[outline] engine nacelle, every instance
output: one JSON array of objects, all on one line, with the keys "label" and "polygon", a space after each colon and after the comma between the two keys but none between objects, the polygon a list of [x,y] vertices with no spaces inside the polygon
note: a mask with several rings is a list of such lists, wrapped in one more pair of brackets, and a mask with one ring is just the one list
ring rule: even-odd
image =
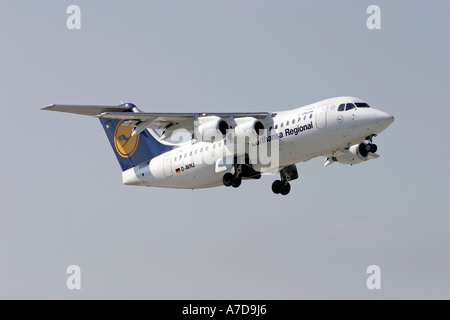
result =
[{"label": "engine nacelle", "polygon": [[200,123],[197,128],[196,133],[196,138],[201,141],[210,142],[222,139],[226,135],[227,131],[230,127],[226,121],[218,117],[214,116],[207,117],[203,117],[198,119]]},{"label": "engine nacelle", "polygon": [[239,119],[239,124],[235,127],[235,133],[238,138],[246,138],[244,137],[257,138],[259,135],[259,130],[264,130],[265,128],[262,122],[254,118],[250,117],[245,117],[247,118],[236,119],[236,123]]},{"label": "engine nacelle", "polygon": [[354,145],[353,145],[349,148],[347,152],[342,155],[336,157],[332,157],[331,159],[336,162],[338,162],[344,164],[351,164],[351,165],[360,163],[364,161],[368,160],[369,153],[368,146],[366,143],[362,142],[362,143]]}]

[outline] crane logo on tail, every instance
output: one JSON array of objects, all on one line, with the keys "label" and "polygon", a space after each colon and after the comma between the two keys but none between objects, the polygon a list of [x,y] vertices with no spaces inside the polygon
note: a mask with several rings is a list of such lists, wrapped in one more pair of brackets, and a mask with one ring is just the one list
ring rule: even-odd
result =
[{"label": "crane logo on tail", "polygon": [[127,158],[133,155],[136,150],[139,143],[139,135],[131,136],[133,128],[129,126],[121,125],[125,121],[121,121],[117,126],[114,135],[114,142],[115,148],[118,154],[123,158]]}]

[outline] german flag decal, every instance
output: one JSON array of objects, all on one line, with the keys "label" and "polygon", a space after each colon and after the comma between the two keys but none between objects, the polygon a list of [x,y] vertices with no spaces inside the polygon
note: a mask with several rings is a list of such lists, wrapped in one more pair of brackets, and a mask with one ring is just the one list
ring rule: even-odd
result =
[{"label": "german flag decal", "polygon": [[181,172],[180,168],[178,168],[174,171],[176,171],[176,173],[180,173]]}]

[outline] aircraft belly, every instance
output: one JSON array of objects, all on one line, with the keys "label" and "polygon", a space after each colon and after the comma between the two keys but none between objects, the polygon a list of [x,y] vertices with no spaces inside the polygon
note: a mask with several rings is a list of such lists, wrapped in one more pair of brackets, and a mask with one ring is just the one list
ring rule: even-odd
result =
[{"label": "aircraft belly", "polygon": [[333,150],[342,143],[344,139],[340,136],[337,135],[331,130],[327,128],[309,133],[298,138],[289,143],[280,144],[280,165],[283,166],[299,162],[307,161],[315,157],[330,153]]},{"label": "aircraft belly", "polygon": [[215,162],[212,164],[204,163],[198,159],[187,159],[183,161],[172,163],[171,170],[172,174],[168,177],[163,168],[163,160],[155,159],[150,162],[149,170],[146,173],[140,171],[135,174],[141,185],[145,185],[149,186],[173,188],[186,189],[191,189],[204,188],[222,185],[222,179],[223,173],[215,173]]}]

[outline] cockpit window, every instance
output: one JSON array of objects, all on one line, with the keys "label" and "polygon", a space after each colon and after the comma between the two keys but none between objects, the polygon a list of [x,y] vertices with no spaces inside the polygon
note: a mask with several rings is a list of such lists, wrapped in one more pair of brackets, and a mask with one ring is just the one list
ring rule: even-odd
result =
[{"label": "cockpit window", "polygon": [[366,103],[355,103],[357,108],[370,108],[370,106]]},{"label": "cockpit window", "polygon": [[346,111],[350,110],[355,108],[355,105],[352,103],[347,103],[346,106]]},{"label": "cockpit window", "polygon": [[338,111],[344,111],[345,109],[345,104],[341,104],[340,106],[339,104]]}]

